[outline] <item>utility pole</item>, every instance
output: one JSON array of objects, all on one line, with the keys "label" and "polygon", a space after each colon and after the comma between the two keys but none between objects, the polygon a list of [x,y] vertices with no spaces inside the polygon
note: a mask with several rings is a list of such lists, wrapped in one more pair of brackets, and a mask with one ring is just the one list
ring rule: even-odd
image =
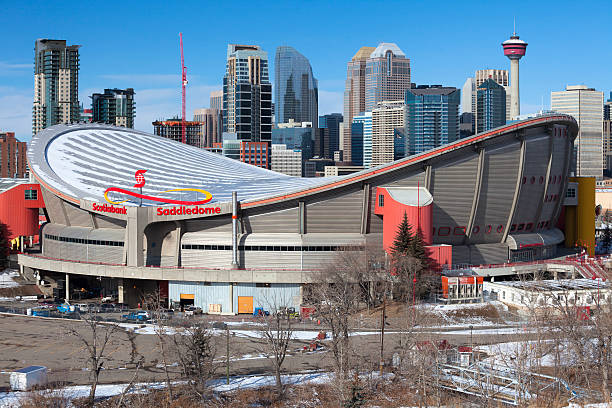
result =
[{"label": "utility pole", "polygon": [[226,323],[226,382],[229,386],[230,382],[230,340],[229,342],[230,336],[229,327]]},{"label": "utility pole", "polygon": [[385,323],[386,315],[386,296],[383,302],[382,312],[381,319],[381,330],[380,351],[380,366],[379,364],[380,371],[380,375],[382,378],[384,366],[384,356],[383,358],[384,340]]}]

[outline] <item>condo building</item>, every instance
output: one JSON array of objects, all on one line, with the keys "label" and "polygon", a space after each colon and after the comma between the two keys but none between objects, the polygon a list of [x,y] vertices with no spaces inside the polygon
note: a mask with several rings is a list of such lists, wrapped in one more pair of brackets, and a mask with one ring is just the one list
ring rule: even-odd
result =
[{"label": "condo building", "polygon": [[258,46],[254,45],[248,45],[228,44],[226,70],[223,82],[223,132],[236,133],[237,140],[253,142],[265,142],[270,143],[272,126],[272,102],[271,85],[269,81],[267,53]]},{"label": "condo building", "polygon": [[396,129],[401,129],[404,127],[405,115],[405,107],[404,100],[399,101],[380,102],[377,108],[372,111],[372,161],[371,166],[373,167],[394,161],[395,153],[394,145],[395,143]]},{"label": "condo building", "polygon": [[443,87],[439,85],[421,85],[417,87],[407,90],[405,99],[406,111],[404,130],[407,144],[407,155],[420,153],[457,140],[460,136],[459,119],[460,90],[453,87]]},{"label": "condo building", "polygon": [[57,124],[78,122],[80,115],[80,107],[78,99],[79,45],[66,46],[66,40],[38,39],[35,43],[35,58],[34,95],[32,125],[32,131],[34,135],[45,128]]},{"label": "condo building", "polygon": [[[154,134],[159,136],[179,142],[182,142],[182,119],[174,118],[163,121],[156,121],[152,123],[154,128]],[[186,137],[186,144],[200,148],[206,147],[204,145],[204,123],[195,121],[186,121],[184,122]]]},{"label": "condo building", "polygon": [[22,178],[27,177],[27,167],[26,154],[27,146],[26,142],[21,142],[15,138],[15,134],[12,132],[0,132],[0,178]]},{"label": "condo building", "polygon": [[111,124],[124,127],[134,128],[135,106],[134,97],[135,93],[133,88],[125,89],[105,89],[103,93],[95,93],[91,95],[92,103],[92,122]]},{"label": "condo building", "polygon": [[493,79],[489,78],[477,87],[476,133],[480,133],[506,124],[506,93],[504,87],[495,82]]}]

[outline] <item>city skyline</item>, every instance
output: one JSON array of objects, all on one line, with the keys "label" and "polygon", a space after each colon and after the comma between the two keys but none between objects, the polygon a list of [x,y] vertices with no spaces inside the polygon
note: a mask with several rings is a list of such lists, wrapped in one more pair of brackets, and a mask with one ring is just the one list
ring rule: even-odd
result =
[{"label": "city skyline", "polygon": [[[491,24],[484,24],[464,5],[447,4],[438,10],[439,17],[451,19],[433,35],[417,28],[398,27],[375,17],[385,11],[369,7],[367,3],[355,3],[346,13],[342,5],[318,2],[311,5],[264,5],[248,16],[237,15],[237,23],[249,18],[268,18],[275,23],[241,28],[239,23],[229,37],[215,17],[228,11],[218,7],[198,4],[198,9],[208,16],[206,25],[195,24],[199,14],[170,16],[154,2],[145,17],[137,5],[116,3],[91,15],[84,6],[76,3],[67,16],[65,10],[42,7],[7,4],[4,11],[14,17],[2,28],[13,38],[0,61],[0,130],[15,132],[17,139],[28,141],[31,137],[31,109],[33,97],[33,43],[38,38],[62,39],[81,46],[81,69],[79,75],[79,99],[87,109],[90,104],[89,95],[101,89],[134,87],[137,95],[138,114],[135,129],[151,131],[151,121],[180,113],[180,61],[177,33],[183,31],[186,63],[188,68],[187,111],[207,107],[210,91],[220,89],[225,68],[225,53],[228,42],[258,44],[271,55],[278,46],[289,45],[308,56],[319,83],[319,115],[342,111],[346,63],[362,45],[395,42],[411,60],[412,82],[459,87],[477,68],[509,69],[509,62],[499,46],[512,32],[512,17],[516,15],[518,35],[529,40],[529,53],[521,62],[521,112],[526,113],[549,107],[550,92],[562,89],[567,85],[582,83],[607,93],[612,86],[606,73],[610,58],[591,38],[605,38],[605,22],[611,17],[608,9],[599,7],[597,2],[581,6],[574,16],[590,17],[591,23],[581,31],[560,32],[558,22],[567,12],[562,2],[553,7],[548,4],[531,4],[523,9],[509,10],[502,5],[490,5]],[[317,18],[325,13],[335,15],[335,23],[316,30],[308,29],[309,25],[295,25],[293,19],[283,19],[283,13],[296,12],[304,18]],[[348,40],[344,34],[360,14],[370,16],[369,29],[355,32]],[[123,35],[114,40],[102,34],[103,20],[105,29],[115,29]],[[119,14],[131,15],[129,26],[110,17]],[[426,5],[410,5],[411,11],[422,15],[429,9]],[[403,3],[389,3],[399,12],[409,7]],[[162,19],[169,21],[155,30],[146,30]],[[471,39],[462,44],[447,39],[462,37]],[[551,17],[543,20],[536,17],[544,12]],[[565,51],[568,47],[574,50],[570,60]],[[270,73],[275,71],[270,57]],[[193,7],[197,3],[187,3],[186,8]]]}]

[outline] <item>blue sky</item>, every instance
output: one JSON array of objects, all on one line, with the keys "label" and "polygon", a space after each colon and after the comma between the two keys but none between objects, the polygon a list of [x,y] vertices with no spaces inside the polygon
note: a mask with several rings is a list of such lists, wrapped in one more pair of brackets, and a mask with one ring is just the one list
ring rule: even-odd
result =
[{"label": "blue sky", "polygon": [[189,83],[187,103],[188,118],[194,109],[208,106],[210,91],[221,87],[228,43],[259,44],[269,53],[272,75],[275,49],[280,45],[290,45],[309,58],[315,75],[319,79],[320,113],[341,112],[346,63],[362,45],[375,46],[380,42],[396,42],[411,60],[413,82],[461,87],[467,77],[482,68],[509,69],[509,62],[503,55],[500,43],[510,36],[515,15],[518,33],[529,45],[521,64],[521,111],[525,113],[549,106],[550,92],[571,84],[585,84],[609,94],[612,89],[612,8],[609,1],[443,1],[240,1],[183,1],[174,3],[158,1],[108,1],[95,3],[80,1],[34,1],[24,2],[0,0],[2,51],[0,55],[0,130],[14,131],[24,141],[31,137],[31,106],[33,94],[33,49],[36,38],[66,39],[68,44],[81,44],[80,99],[88,107],[91,93],[114,87],[136,89],[137,129],[152,131],[151,121],[180,113],[180,76],[179,31],[183,32]]}]

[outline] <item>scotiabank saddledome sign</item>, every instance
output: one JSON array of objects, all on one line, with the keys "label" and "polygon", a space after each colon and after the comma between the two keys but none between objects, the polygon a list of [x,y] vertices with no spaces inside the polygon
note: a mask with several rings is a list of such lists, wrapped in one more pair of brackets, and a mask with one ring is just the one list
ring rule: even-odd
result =
[{"label": "scotiabank saddledome sign", "polygon": [[[157,209],[157,215],[176,215],[221,214],[221,207],[199,207],[202,205],[209,203],[213,198],[211,193],[205,190],[193,188],[183,188],[171,189],[163,191],[160,193],[185,192],[201,193],[205,197],[200,200],[187,200],[175,199],[164,197],[158,197],[141,193],[146,181],[143,174],[148,170],[138,170],[135,173],[136,184],[133,186],[140,189],[140,192],[132,191],[123,188],[115,187],[108,187],[104,193],[104,198],[110,205],[105,204],[103,205],[93,204],[93,210],[104,212],[122,214],[127,214],[127,209],[123,206],[115,206],[127,202],[134,202],[134,199],[139,199],[141,204],[143,200],[161,203],[172,204],[178,204],[178,206]],[[113,193],[114,198],[116,195],[133,197],[124,199],[117,198],[111,199],[108,193]]]}]

